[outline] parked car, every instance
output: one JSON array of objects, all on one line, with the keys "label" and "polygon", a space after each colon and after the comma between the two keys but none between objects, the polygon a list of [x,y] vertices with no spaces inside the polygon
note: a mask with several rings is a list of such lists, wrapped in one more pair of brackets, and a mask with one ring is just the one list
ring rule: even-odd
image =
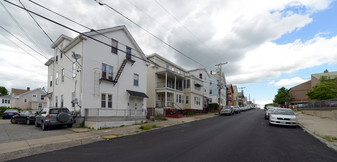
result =
[{"label": "parked car", "polygon": [[241,110],[240,106],[234,106],[234,112],[236,113],[240,113],[241,111]]},{"label": "parked car", "polygon": [[66,126],[69,128],[71,128],[74,122],[72,115],[69,110],[68,108],[63,108],[47,107],[40,111],[36,117],[35,124],[36,128],[37,127],[41,126],[42,130],[46,130],[51,127],[54,126]]},{"label": "parked car", "polygon": [[19,111],[15,109],[9,109],[5,110],[6,111],[2,114],[2,118],[5,119],[11,119],[12,116],[19,114]]},{"label": "parked car", "polygon": [[38,110],[24,110],[26,111],[22,111],[18,114],[11,117],[11,123],[13,124],[22,123],[26,123],[27,125],[34,124],[37,111]]},{"label": "parked car", "polygon": [[223,115],[230,115],[234,114],[234,107],[232,106],[229,106],[222,108],[220,112],[221,117]]},{"label": "parked car", "polygon": [[270,106],[268,106],[265,112],[265,119],[269,119],[269,116],[272,111],[272,110],[277,109],[281,109],[281,108]]},{"label": "parked car", "polygon": [[293,126],[297,126],[297,121],[295,113],[290,109],[282,108],[284,109],[274,109],[271,113],[269,117],[269,125],[282,125]]}]

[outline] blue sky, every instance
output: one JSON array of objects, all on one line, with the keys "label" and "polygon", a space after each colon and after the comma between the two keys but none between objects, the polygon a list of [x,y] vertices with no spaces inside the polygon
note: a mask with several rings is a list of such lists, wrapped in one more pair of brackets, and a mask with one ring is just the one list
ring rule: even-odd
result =
[{"label": "blue sky", "polygon": [[[327,69],[331,71],[337,71],[337,20],[337,4],[336,0],[231,0],[196,0],[192,1],[150,0],[104,0],[104,1],[141,26],[199,63],[192,61],[161,42],[135,25],[106,7],[98,5],[95,1],[70,1],[64,0],[50,1],[36,0],[40,4],[93,29],[102,29],[122,25],[126,26],[146,56],[156,53],[186,69],[203,68],[200,63],[210,71],[216,71],[215,63],[228,62],[223,68],[227,82],[244,88],[245,93],[261,105],[272,101],[280,85],[289,88],[310,79],[311,73],[320,73]],[[47,87],[48,68],[41,63],[52,57],[54,52],[50,47],[52,43],[42,32],[26,12],[1,1],[4,6],[0,6],[0,24],[5,28],[31,46],[35,47],[14,22],[4,7],[8,10],[37,45],[37,50],[42,51],[44,57],[31,50],[2,29],[0,31],[0,47],[2,51],[0,55],[0,86],[4,86],[8,89],[29,87],[33,88]],[[35,5],[28,1],[21,1],[26,7],[53,20],[83,32],[89,31]],[[35,16],[38,21],[54,41],[62,34],[75,38],[78,34]],[[18,48],[14,43],[23,48],[26,52]],[[39,61],[31,56],[38,57]],[[19,4],[18,0],[12,2]]]}]

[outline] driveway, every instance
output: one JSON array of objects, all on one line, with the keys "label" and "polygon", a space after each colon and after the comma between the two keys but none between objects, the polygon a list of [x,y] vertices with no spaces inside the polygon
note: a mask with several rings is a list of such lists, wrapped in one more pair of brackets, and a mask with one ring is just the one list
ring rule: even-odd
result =
[{"label": "driveway", "polygon": [[73,133],[73,131],[69,129],[65,128],[57,128],[50,130],[46,131],[42,131],[40,127],[35,127],[34,125],[18,124],[11,124],[9,119],[0,119],[0,143],[4,143],[9,142],[21,140],[34,139],[46,137],[55,136],[60,135]]}]

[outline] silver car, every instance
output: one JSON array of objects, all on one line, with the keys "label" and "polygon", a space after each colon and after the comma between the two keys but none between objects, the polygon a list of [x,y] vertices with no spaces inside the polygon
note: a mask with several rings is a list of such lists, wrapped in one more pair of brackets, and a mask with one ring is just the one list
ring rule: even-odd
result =
[{"label": "silver car", "polygon": [[278,107],[268,106],[266,111],[265,112],[265,119],[269,119],[269,116],[271,112],[275,109],[281,109]]},{"label": "silver car", "polygon": [[69,110],[68,108],[51,108],[47,107],[49,108],[44,108],[43,110],[39,112],[37,116],[36,115],[35,126],[37,127],[41,126],[42,130],[46,130],[51,127],[54,126],[66,126],[69,128],[71,128],[73,124],[74,121],[72,115]]},{"label": "silver car", "polygon": [[222,108],[220,112],[221,117],[223,115],[230,115],[234,114],[234,107],[232,106],[229,106]]},{"label": "silver car", "polygon": [[290,109],[282,108],[284,109],[274,109],[269,116],[269,125],[282,125],[293,126],[297,126],[297,119],[295,113]]}]

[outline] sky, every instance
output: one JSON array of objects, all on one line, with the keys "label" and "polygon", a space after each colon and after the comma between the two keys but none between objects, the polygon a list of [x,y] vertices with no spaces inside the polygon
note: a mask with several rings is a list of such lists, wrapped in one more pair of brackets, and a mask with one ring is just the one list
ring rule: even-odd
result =
[{"label": "sky", "polygon": [[[118,11],[157,37],[166,42],[177,50],[171,48],[126,19],[107,6],[102,6],[93,0],[70,1],[64,0],[53,1],[33,0],[35,4],[28,0],[21,0],[22,4],[28,9],[82,32],[86,32],[89,30],[82,27],[35,5],[39,4],[93,29],[102,29],[120,25],[125,25],[146,55],[157,53],[187,70],[198,68],[205,68],[209,71],[216,71],[216,63],[229,62],[221,68],[225,74],[227,83],[234,84],[243,89],[246,96],[260,105],[271,103],[279,88],[283,87],[290,88],[311,79],[311,74],[322,73],[326,68],[330,71],[337,71],[337,15],[337,2],[333,0],[236,0],[121,0],[105,0],[101,1]],[[47,87],[47,67],[43,64],[53,56],[52,43],[37,25],[27,12],[1,0],[0,13],[0,50],[0,86],[4,86],[8,89],[32,87],[31,89]],[[50,22],[37,16],[32,15],[54,41],[62,34],[75,38],[78,34]],[[19,0],[10,1],[21,6]]]}]

